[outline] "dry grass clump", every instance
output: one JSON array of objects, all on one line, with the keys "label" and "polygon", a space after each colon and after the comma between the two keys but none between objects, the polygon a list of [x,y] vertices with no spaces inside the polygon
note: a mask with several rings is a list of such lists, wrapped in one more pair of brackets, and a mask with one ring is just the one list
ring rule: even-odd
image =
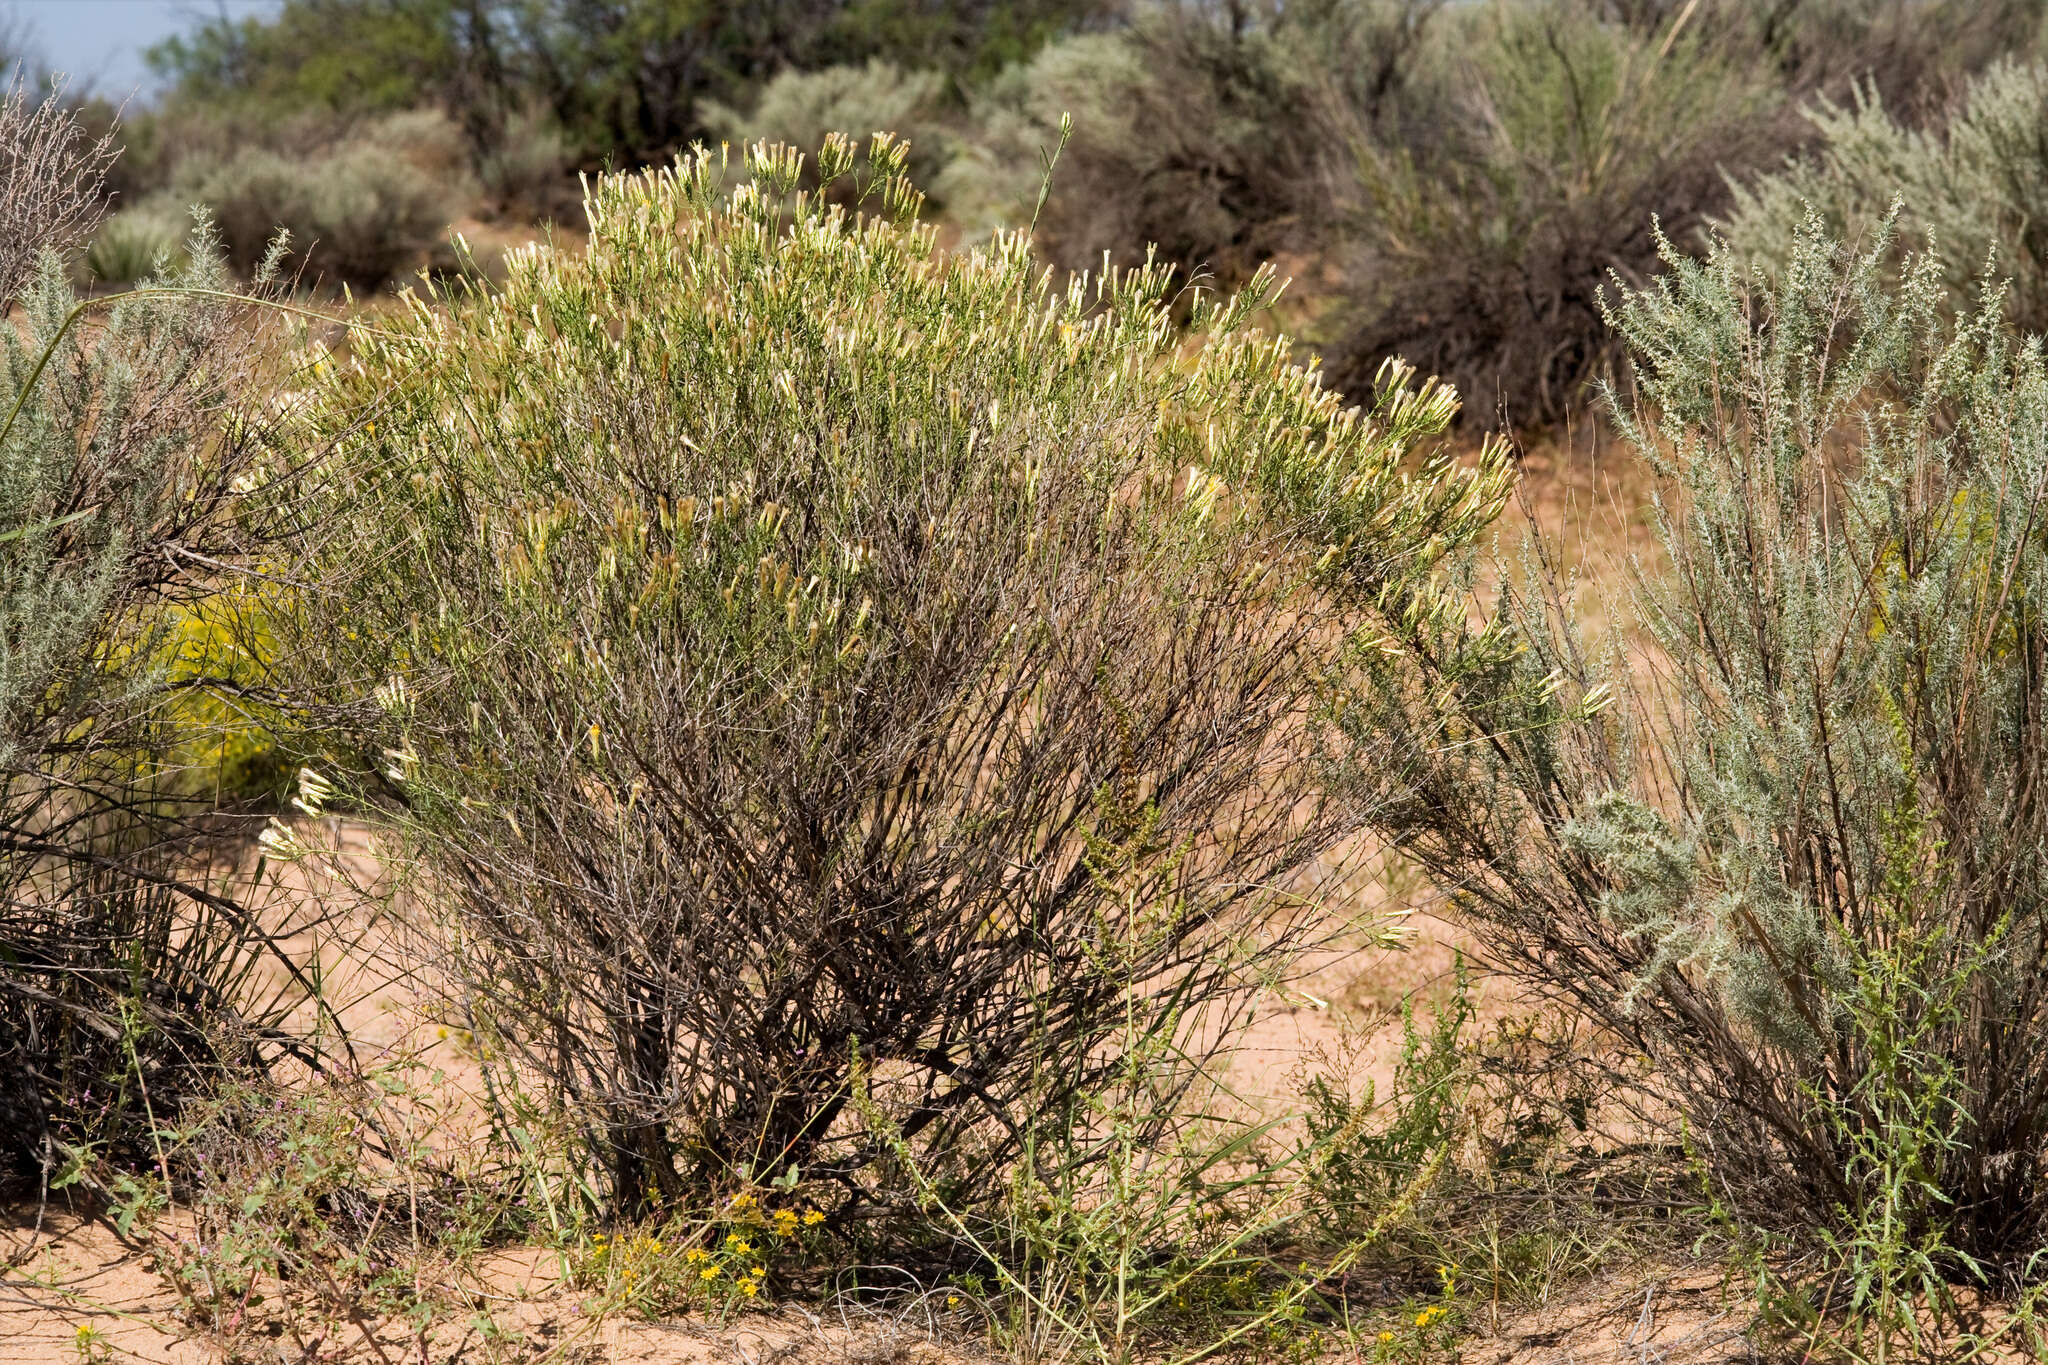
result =
[{"label": "dry grass clump", "polygon": [[13,305],[33,280],[42,251],[65,251],[90,237],[108,207],[102,189],[107,171],[119,153],[112,131],[91,138],[75,111],[55,97],[32,99],[28,83],[16,77],[0,99],[0,308]]}]

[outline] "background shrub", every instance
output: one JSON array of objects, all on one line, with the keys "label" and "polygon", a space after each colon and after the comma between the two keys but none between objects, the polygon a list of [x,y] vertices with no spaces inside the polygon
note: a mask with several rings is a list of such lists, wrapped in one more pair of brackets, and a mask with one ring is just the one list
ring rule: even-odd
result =
[{"label": "background shrub", "polygon": [[802,147],[819,147],[833,133],[861,142],[877,132],[891,132],[910,141],[908,173],[919,187],[932,186],[947,158],[949,137],[942,132],[936,115],[945,77],[934,71],[906,71],[878,58],[860,66],[839,66],[813,72],[786,70],[767,83],[750,113],[744,114],[727,105],[707,101],[699,115],[710,134],[740,146],[762,141]]},{"label": "background shrub", "polygon": [[1775,116],[1781,91],[1758,70],[1753,51],[1674,13],[1661,27],[1606,22],[1567,0],[1533,5],[1497,5],[1460,16],[1410,80],[1410,99],[1428,98],[1439,114],[1432,135],[1391,138],[1340,104],[1331,111],[1348,164],[1333,174],[1346,222],[1333,248],[1338,264],[1333,306],[1319,324],[1334,381],[1354,383],[1396,353],[1446,378],[1484,408],[1513,422],[1552,422],[1577,405],[1586,381],[1604,372],[1614,349],[1599,303],[1612,274],[1640,283],[1657,269],[1653,222],[1683,239],[1722,196],[1721,167],[1748,164],[1785,135]]},{"label": "background shrub", "polygon": [[521,214],[538,221],[569,219],[580,207],[580,192],[571,170],[572,158],[567,136],[543,110],[530,109],[513,116],[494,147],[477,158],[477,179],[499,213]]},{"label": "background shrub", "polygon": [[1796,256],[1808,213],[1818,211],[1835,233],[1853,241],[1871,237],[1898,199],[1912,206],[1895,241],[1900,249],[1938,253],[1955,307],[1969,308],[1989,271],[2007,280],[2009,317],[2030,332],[2048,324],[2048,66],[2007,61],[1993,66],[1966,89],[1947,123],[1935,128],[1913,128],[1887,109],[1877,88],[1864,86],[1845,105],[1823,100],[1810,115],[1820,135],[1812,154],[1788,160],[1781,170],[1738,185],[1723,231],[1766,270],[1781,274]]},{"label": "background shrub", "polygon": [[58,99],[35,97],[26,82],[13,75],[0,101],[0,306],[13,303],[30,283],[44,250],[63,252],[90,237],[105,212],[103,180],[118,151],[109,133],[91,137],[77,114]]},{"label": "background shrub", "polygon": [[464,944],[458,961],[495,1029],[543,1071],[580,1123],[621,1207],[665,1204],[728,1179],[795,1171],[840,1193],[840,1228],[887,1207],[904,1153],[967,1204],[996,1197],[1032,1113],[1059,1108],[1117,1065],[1107,1041],[1137,1013],[1231,1011],[1314,930],[1313,891],[1360,814],[1316,792],[1323,697],[1351,663],[1342,624],[1311,608],[1324,581],[1372,586],[1415,572],[1491,518],[1506,481],[1497,450],[1470,473],[1418,448],[1449,419],[1452,396],[1392,372],[1369,414],[1350,408],[1245,321],[1264,291],[1197,314],[1205,344],[1185,359],[1163,268],[1055,291],[1019,236],[949,258],[913,223],[900,146],[875,143],[869,216],[822,203],[855,158],[838,139],[821,156],[821,196],[792,196],[802,159],[780,148],[750,158],[750,181],[726,197],[716,155],[598,184],[590,250],[515,253],[505,290],[448,297],[394,339],[369,338],[322,399],[334,430],[374,419],[338,466],[298,599],[279,656],[335,747],[384,769]]},{"label": "background shrub", "polygon": [[467,173],[456,129],[438,114],[419,112],[385,118],[345,141],[303,148],[246,147],[224,157],[187,157],[173,176],[170,189],[149,204],[160,212],[172,204],[199,204],[214,216],[230,261],[239,271],[254,271],[280,230],[291,233],[291,250],[309,278],[371,290],[416,265],[462,203]]},{"label": "background shrub", "polygon": [[1122,24],[1072,34],[968,92],[968,133],[934,186],[948,213],[970,226],[1026,223],[1035,209],[1042,158],[1069,112],[1076,128],[1035,234],[1046,257],[1068,270],[1140,261],[1151,248],[1186,271],[1208,270],[1228,284],[1277,255],[1303,274],[1316,340],[1340,385],[1362,386],[1388,357],[1404,356],[1515,423],[1557,421],[1616,357],[1597,302],[1611,272],[1638,284],[1659,270],[1651,219],[1685,242],[1731,202],[1726,176],[1751,174],[1812,136],[1796,109],[1812,94],[1841,96],[1861,80],[1922,119],[1938,118],[1948,86],[2001,53],[2027,49],[2040,25],[2032,0],[1977,6],[1938,0],[1818,0],[1781,6],[1552,0],[1445,7],[1431,0],[1326,0],[1322,3],[1138,6]]},{"label": "background shrub", "polygon": [[1319,73],[1339,68],[1344,53],[1309,56],[1316,45],[1335,42],[1342,29],[1313,5],[1297,18],[1292,7],[1269,23],[1241,27],[1210,6],[1150,10],[1123,32],[1080,35],[1049,46],[975,92],[973,147],[935,183],[939,198],[970,221],[1022,226],[1030,220],[1043,174],[1044,158],[1058,143],[1061,118],[1072,115],[1074,132],[1037,225],[1036,242],[1048,259],[1069,270],[1100,269],[1105,253],[1120,266],[1142,262],[1150,249],[1185,272],[1208,272],[1226,284],[1240,284],[1275,254],[1305,244],[1302,215],[1312,216],[1320,147],[1304,130],[1314,122]]},{"label": "background shrub", "polygon": [[2038,524],[2048,493],[2048,379],[2038,347],[2015,343],[1992,304],[1950,323],[1941,262],[1921,257],[1895,272],[1887,228],[1853,251],[1810,222],[1778,284],[1756,280],[1725,245],[1700,262],[1672,253],[1657,284],[1625,293],[1614,318],[1633,355],[1642,406],[1615,410],[1623,434],[1661,480],[1656,526],[1672,572],[1636,584],[1625,620],[1648,642],[1626,675],[1573,626],[1555,565],[1536,561],[1483,630],[1448,617],[1411,629],[1352,733],[1376,752],[1404,755],[1406,772],[1365,788],[1389,835],[1434,874],[1499,961],[1578,1008],[1656,1064],[1649,1085],[1686,1123],[1724,1198],[1747,1219],[1823,1248],[1858,1313],[1948,1278],[2018,1279],[2048,1235],[2044,1147],[2041,809],[2031,795],[2040,758],[2043,544]]},{"label": "background shrub", "polygon": [[463,131],[474,166],[519,151],[514,121],[519,115],[540,113],[565,141],[570,161],[587,169],[659,161],[711,132],[703,113],[710,107],[748,108],[783,70],[812,72],[875,61],[942,72],[948,80],[974,81],[1028,56],[1052,37],[1108,20],[1123,8],[1118,0],[965,0],[936,4],[873,0],[760,0],[744,6],[702,6],[679,0],[523,0],[511,5],[461,0],[283,0],[269,13],[207,20],[153,50],[150,59],[170,90],[165,112],[175,118],[209,109],[255,131],[311,116],[339,123],[366,121],[401,110],[432,108],[446,113]]},{"label": "background shrub", "polygon": [[186,233],[181,223],[157,207],[151,206],[116,214],[106,220],[86,248],[84,263],[90,279],[103,283],[130,283],[147,279],[180,262]]}]

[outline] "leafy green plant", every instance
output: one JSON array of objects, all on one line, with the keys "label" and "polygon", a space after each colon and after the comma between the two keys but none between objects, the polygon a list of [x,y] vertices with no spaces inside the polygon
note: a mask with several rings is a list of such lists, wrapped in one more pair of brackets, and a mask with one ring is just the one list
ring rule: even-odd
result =
[{"label": "leafy green plant", "polygon": [[1955,1027],[1980,962],[1943,960],[1938,942],[1906,939],[1851,963],[1850,1026],[1869,1041],[1869,1065],[1847,1096],[1814,1096],[1845,1160],[1845,1174],[1854,1187],[1869,1192],[1840,1227],[1822,1227],[1818,1236],[1836,1270],[1848,1337],[1870,1340],[1876,1362],[1890,1359],[1896,1341],[1911,1360],[1923,1354],[1929,1328],[1939,1331],[1948,1302],[1947,1282],[1959,1272],[1981,1281],[1984,1271],[1967,1253],[1947,1246],[1944,1229],[1950,1197],[1941,1188],[1942,1166],[1954,1158],[1968,1117],[1955,1060],[1934,1050],[1942,1034]]},{"label": "leafy green plant", "polygon": [[[871,213],[798,191],[803,161],[784,148],[748,152],[749,182],[727,193],[716,153],[594,187],[589,249],[515,252],[507,285],[443,295],[331,375],[308,419],[345,439],[295,576],[311,584],[280,618],[279,667],[358,798],[385,803],[424,860],[482,1010],[574,1115],[621,1211],[686,1204],[743,1164],[762,1180],[792,1168],[842,1192],[838,1226],[880,1219],[887,1154],[848,1107],[854,1057],[868,1059],[879,1105],[937,1178],[963,1178],[976,1204],[996,1198],[1026,1139],[1021,1119],[1114,1074],[1125,987],[1087,964],[1128,933],[1145,946],[1133,973],[1151,1000],[1241,1000],[1322,929],[1314,893],[1360,813],[1318,793],[1326,698],[1351,662],[1343,623],[1315,605],[1339,581],[1363,593],[1420,575],[1493,516],[1510,478],[1497,448],[1468,468],[1432,446],[1456,399],[1393,368],[1365,408],[1350,406],[1249,321],[1271,289],[1196,302],[1193,343],[1175,326],[1170,272],[1158,266],[1055,288],[1018,235],[951,256],[916,222],[900,144],[880,136],[870,148]],[[1098,885],[1084,854],[1143,828],[1157,844],[1137,900]],[[823,186],[854,172],[852,145],[833,138],[819,158]]]},{"label": "leafy green plant", "polygon": [[[1413,999],[1401,1002],[1402,1041],[1388,1095],[1382,1098],[1371,1083],[1356,1097],[1329,1074],[1311,1075],[1304,1089],[1307,1127],[1313,1143],[1330,1148],[1321,1166],[1320,1191],[1326,1203],[1321,1216],[1341,1228],[1361,1217],[1370,1219],[1387,1200],[1453,1138],[1461,1118],[1471,1073],[1465,1032],[1473,1016],[1469,977],[1460,961],[1452,1000],[1434,1013],[1426,1033],[1418,1027]],[[1380,1111],[1391,1109],[1391,1120]]]},{"label": "leafy green plant", "polygon": [[1483,625],[1411,610],[1355,735],[1407,757],[1361,791],[1408,854],[1457,891],[1459,911],[1498,960],[1581,1010],[1655,1068],[1637,1082],[1685,1120],[1720,1198],[1742,1219],[1825,1251],[1822,1281],[1851,1287],[1828,1302],[1898,1329],[1910,1298],[1939,1313],[1942,1282],[2014,1286],[2046,1236],[2041,1099],[2031,1080],[2048,1040],[2037,1009],[2041,836],[2033,802],[2043,546],[2038,520],[2048,497],[2048,380],[2038,348],[2005,330],[1996,291],[1953,320],[1941,261],[1922,256],[1895,270],[1889,223],[1852,249],[1811,219],[1776,283],[1749,273],[1725,243],[1697,261],[1666,247],[1667,276],[1623,297],[1611,317],[1634,354],[1640,405],[1615,407],[1619,428],[1659,479],[1656,526],[1671,572],[1634,582],[1625,619],[1641,647],[1596,650],[1574,626],[1561,576],[1539,547]]}]

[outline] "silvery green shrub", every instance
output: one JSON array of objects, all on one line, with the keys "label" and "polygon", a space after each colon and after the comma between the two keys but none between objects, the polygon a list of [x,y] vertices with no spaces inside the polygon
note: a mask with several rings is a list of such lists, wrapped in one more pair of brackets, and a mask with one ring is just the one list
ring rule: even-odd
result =
[{"label": "silvery green shrub", "polygon": [[701,105],[699,117],[710,133],[737,146],[762,142],[817,148],[832,133],[863,141],[877,132],[892,132],[910,144],[908,170],[913,182],[929,191],[946,161],[951,139],[941,125],[939,104],[947,81],[940,72],[907,70],[879,58],[863,64],[833,66],[814,71],[784,70],[764,84],[749,111],[710,100]]},{"label": "silvery green shrub", "polygon": [[178,622],[252,574],[248,489],[274,455],[246,384],[263,330],[235,303],[216,241],[201,231],[152,292],[106,301],[88,318],[57,253],[71,229],[60,220],[43,239],[38,272],[0,336],[0,1183],[46,1188],[54,1178],[157,1165],[152,1128],[227,1071],[257,1071],[297,1042],[284,1021],[304,998],[294,962],[269,944],[246,901],[206,871],[206,830],[174,764],[184,736],[175,722],[211,667],[178,648]]},{"label": "silvery green shrub", "polygon": [[1775,277],[1753,273],[1726,243],[1697,260],[1665,247],[1668,274],[1622,295],[1611,317],[1631,356],[1639,402],[1613,405],[1618,430],[1655,478],[1654,526],[1660,545],[1611,608],[1621,625],[1603,644],[1579,627],[1570,578],[1543,547],[1484,618],[1409,610],[1352,734],[1380,760],[1358,787],[1383,832],[1432,873],[1496,960],[1608,1028],[1623,1052],[1649,1059],[1653,1106],[1685,1125],[1722,1198],[1748,1220],[1834,1251],[1844,1274],[1891,1295],[1908,1279],[2019,1277],[2048,1237],[2048,811],[2041,798],[2048,691],[2048,371],[2039,342],[2014,335],[1993,291],[1956,315],[1944,259],[1896,251],[1889,221],[1849,245],[1809,217]]},{"label": "silvery green shrub", "polygon": [[1932,253],[1939,261],[1953,307],[1968,311],[1986,271],[2009,281],[2007,312],[2013,323],[2031,331],[2048,326],[2048,66],[2007,60],[1993,65],[1969,85],[1946,122],[1919,127],[1899,119],[1870,87],[1860,87],[1845,104],[1824,100],[1809,114],[1819,133],[1818,146],[1771,173],[1735,185],[1734,203],[1719,228],[1734,245],[1771,272],[1784,271],[1794,259],[1808,212],[1818,212],[1836,233],[1850,240],[1872,237],[1897,201],[1907,206],[1892,240],[1899,248]]},{"label": "silvery green shrub", "polygon": [[180,162],[169,186],[139,207],[164,217],[197,204],[214,220],[231,264],[244,272],[256,270],[283,230],[307,281],[374,289],[414,268],[457,211],[471,182],[456,128],[438,113],[414,112],[376,120],[352,135],[304,150],[240,144],[219,155],[194,155]]}]

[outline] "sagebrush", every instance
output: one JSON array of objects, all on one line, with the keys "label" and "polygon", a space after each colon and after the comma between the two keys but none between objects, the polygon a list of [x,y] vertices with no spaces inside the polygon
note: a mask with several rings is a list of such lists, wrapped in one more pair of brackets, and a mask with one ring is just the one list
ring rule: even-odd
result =
[{"label": "sagebrush", "polygon": [[1656,1062],[1650,1088],[1686,1124],[1727,1206],[1812,1248],[1858,1288],[1838,1306],[1899,1305],[1948,1279],[2007,1285],[2031,1275],[2044,1240],[2048,1025],[2042,1014],[2040,741],[2042,514],[2048,494],[2048,380],[2039,346],[2004,327],[1995,289],[1952,322],[1942,262],[1922,255],[1893,268],[1889,223],[1852,248],[1811,219],[1778,282],[1749,273],[1725,243],[1699,261],[1667,248],[1669,274],[1623,297],[1612,316],[1632,355],[1640,405],[1616,403],[1613,420],[1659,481],[1655,526],[1670,572],[1640,575],[1616,610],[1634,639],[1589,640],[1574,624],[1567,579],[1545,551],[1508,579],[1486,626],[1413,612],[1353,733],[1406,763],[1398,779],[1369,785],[1385,833],[1434,873],[1495,957]]}]

